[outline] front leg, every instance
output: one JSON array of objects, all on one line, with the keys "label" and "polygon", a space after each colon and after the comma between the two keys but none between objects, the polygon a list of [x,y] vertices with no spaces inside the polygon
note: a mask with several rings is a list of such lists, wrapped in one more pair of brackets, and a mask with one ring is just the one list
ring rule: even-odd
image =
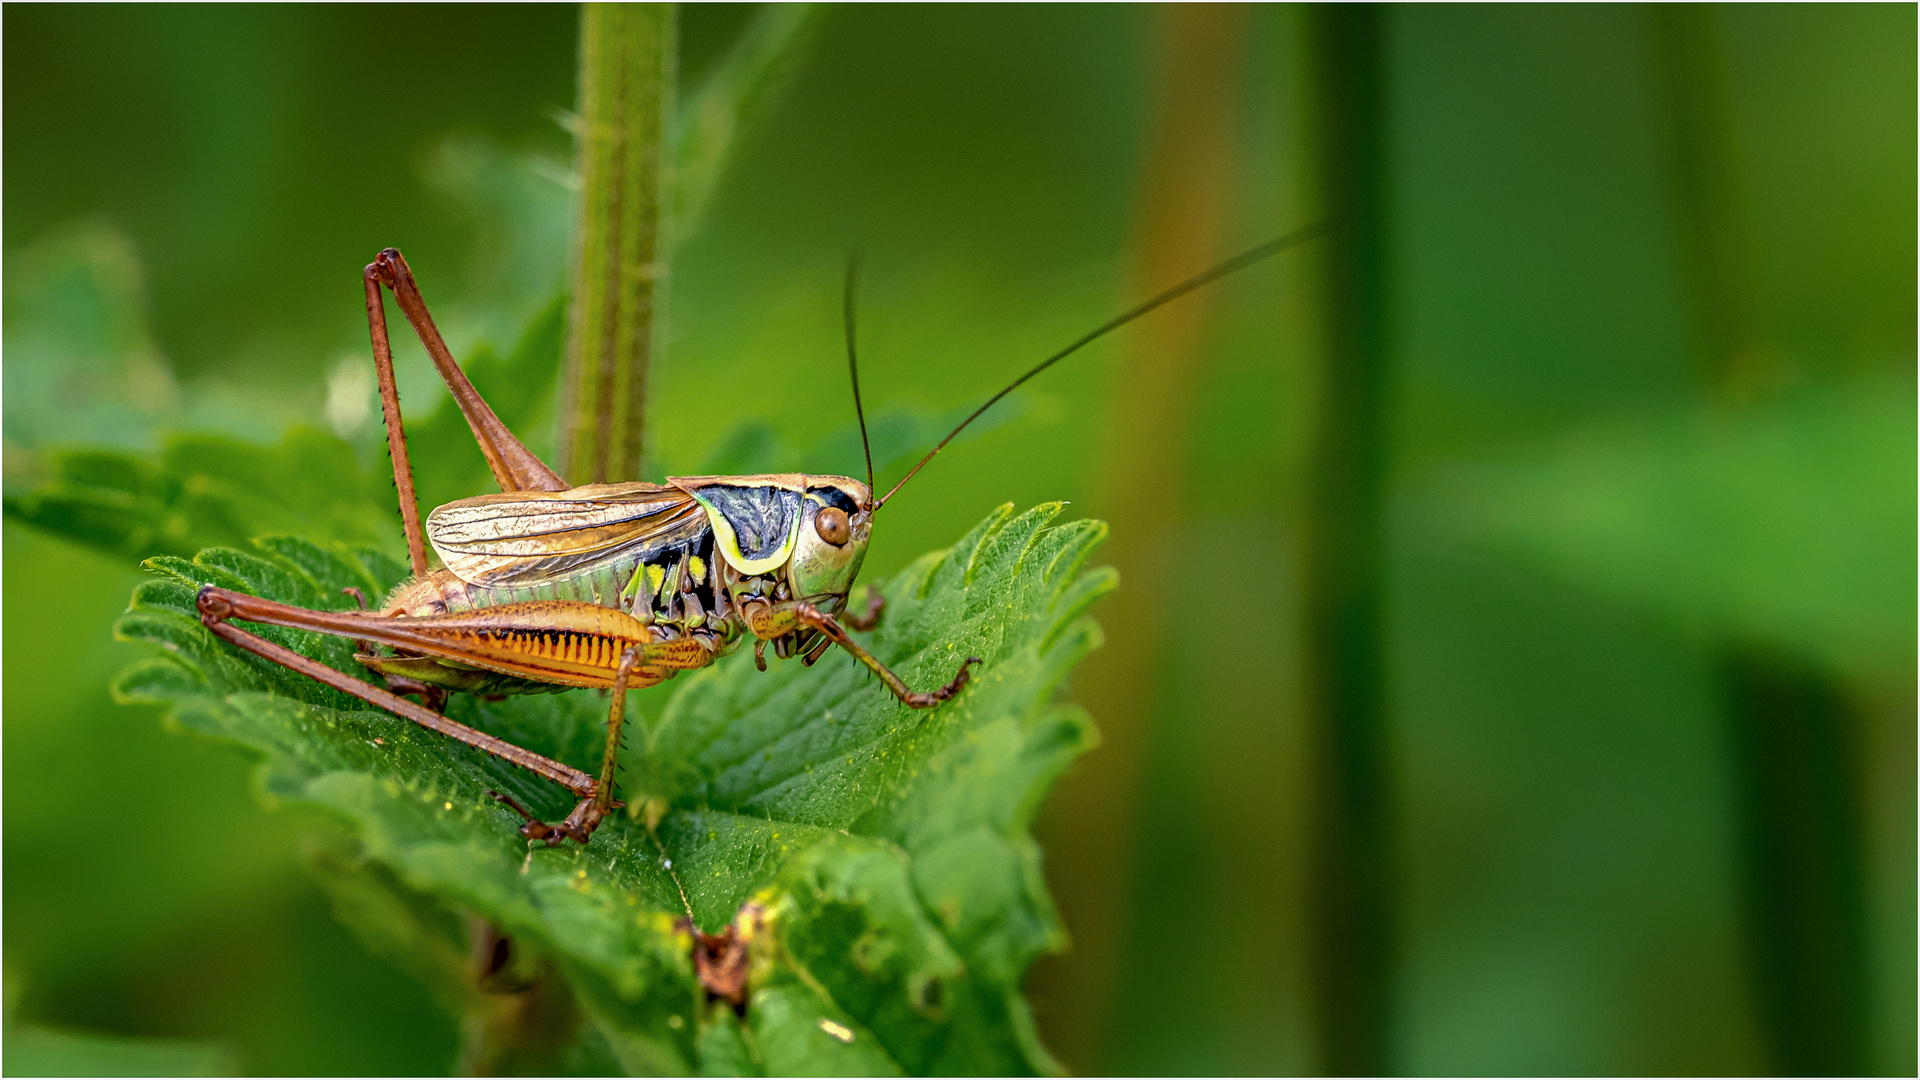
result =
[{"label": "front leg", "polygon": [[971,676],[971,667],[982,662],[978,657],[967,657],[950,683],[932,692],[917,692],[910,689],[903,680],[853,640],[838,622],[810,604],[802,602],[790,602],[776,605],[755,604],[743,613],[750,630],[763,641],[805,628],[816,629],[846,650],[882,680],[901,702],[912,708],[927,709],[949,700],[967,684]]}]

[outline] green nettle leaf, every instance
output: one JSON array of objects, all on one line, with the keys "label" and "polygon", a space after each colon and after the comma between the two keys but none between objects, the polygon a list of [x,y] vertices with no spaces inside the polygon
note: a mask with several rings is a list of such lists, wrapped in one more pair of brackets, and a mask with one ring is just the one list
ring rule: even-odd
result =
[{"label": "green nettle leaf", "polygon": [[221,436],[194,434],[172,436],[157,459],[116,450],[84,449],[52,452],[46,456],[47,482],[24,495],[4,499],[5,514],[72,540],[134,559],[157,552],[185,556],[211,543],[239,543],[249,536],[282,531],[374,542],[392,532],[391,478],[361,470],[349,445],[329,434],[303,427],[291,430],[277,446],[264,447]]},{"label": "green nettle leaf", "polygon": [[[344,610],[348,585],[377,594],[397,583],[404,568],[380,551],[281,538],[147,561],[157,577],[139,587],[117,633],[160,650],[116,680],[120,701],[161,703],[177,725],[249,746],[261,756],[259,787],[268,799],[323,806],[350,825],[374,877],[356,878],[349,858],[327,849],[320,865],[343,916],[451,1003],[460,1001],[458,935],[447,920],[403,898],[407,889],[481,916],[555,965],[595,1026],[589,1049],[630,1071],[782,1074],[1021,1073],[1057,1071],[1037,1037],[1018,983],[1032,959],[1065,945],[1028,825],[1051,782],[1098,737],[1086,714],[1055,699],[1072,666],[1100,641],[1087,608],[1116,582],[1112,570],[1084,568],[1106,527],[1087,520],[1050,528],[1058,503],[1017,515],[1003,506],[948,550],[928,554],[883,585],[890,608],[868,646],[916,687],[943,683],[967,655],[984,658],[970,687],[929,713],[908,710],[838,651],[812,668],[787,660],[762,673],[740,655],[637,696],[620,789],[631,810],[602,826],[589,847],[532,848],[514,833],[519,821],[485,793],[503,790],[552,821],[573,801],[555,786],[224,645],[197,623],[192,596],[211,582],[304,606]],[[577,691],[488,702],[457,696],[449,710],[455,718],[591,771],[604,742],[605,695]],[[701,989],[694,971],[686,916],[709,934],[736,922],[750,938],[749,1000],[742,1016]],[[352,673],[351,642],[268,627],[263,635]]]}]

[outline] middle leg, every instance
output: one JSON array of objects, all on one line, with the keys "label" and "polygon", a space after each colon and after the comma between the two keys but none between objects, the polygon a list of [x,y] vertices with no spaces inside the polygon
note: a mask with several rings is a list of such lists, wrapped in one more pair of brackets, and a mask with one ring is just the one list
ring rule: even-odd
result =
[{"label": "middle leg", "polygon": [[640,649],[631,646],[623,655],[611,692],[608,725],[608,741],[594,794],[582,798],[564,821],[558,826],[549,825],[535,817],[508,796],[495,792],[488,793],[518,813],[526,822],[519,831],[526,839],[543,841],[551,848],[570,838],[585,846],[593,833],[610,812],[625,805],[613,798],[624,720],[626,692],[630,678],[639,661]]}]

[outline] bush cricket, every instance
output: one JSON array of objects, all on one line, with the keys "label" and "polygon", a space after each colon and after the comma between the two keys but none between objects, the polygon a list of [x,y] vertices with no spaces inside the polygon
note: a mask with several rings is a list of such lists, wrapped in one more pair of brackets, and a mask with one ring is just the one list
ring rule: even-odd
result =
[{"label": "bush cricket", "polygon": [[[1323,220],[1261,245],[1159,294],[1077,339],[1003,388],[953,430],[885,494],[876,500],[855,355],[855,267],[849,263],[844,300],[849,369],[867,462],[867,479],[801,473],[667,478],[666,483],[630,482],[571,486],[523,445],[482,400],[443,342],[401,252],[386,248],[364,270],[365,299],[382,409],[412,573],[373,611],[333,612],[304,609],[209,585],[196,595],[201,623],[229,643],[560,784],[579,800],[560,824],[543,823],[508,796],[492,793],[524,819],[520,835],[553,846],[570,839],[584,845],[611,810],[627,689],[654,686],[681,670],[701,668],[752,640],[756,663],[765,670],[764,649],[812,664],[836,643],[863,664],[906,706],[931,709],[962,691],[979,659],[969,657],[943,687],[917,692],[848,635],[877,625],[885,600],[873,590],[868,611],[849,616],[846,603],[866,552],[875,513],[968,425],[1025,381],[1096,339],[1197,288],[1329,231]],[[467,421],[501,490],[419,513],[402,425],[385,313],[385,291],[391,291]],[[606,751],[597,777],[450,719],[438,711],[449,691],[495,695],[546,691],[588,686],[611,691]],[[354,658],[386,685],[348,675],[242,629],[235,619],[351,638],[361,647]]]}]

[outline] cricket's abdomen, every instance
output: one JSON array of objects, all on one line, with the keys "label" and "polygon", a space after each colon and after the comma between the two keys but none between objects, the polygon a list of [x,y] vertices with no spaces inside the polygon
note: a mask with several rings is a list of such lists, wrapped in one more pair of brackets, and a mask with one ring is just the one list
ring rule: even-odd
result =
[{"label": "cricket's abdomen", "polygon": [[[475,675],[476,671],[559,687],[611,687],[625,653],[634,651],[637,664],[627,684],[634,689],[654,685],[678,670],[703,666],[713,658],[713,647],[699,636],[672,636],[615,608],[572,601],[549,600],[503,604],[473,611],[418,614],[395,612],[376,617],[345,615],[351,633],[363,641],[399,650],[395,657],[365,655],[360,662],[381,671],[455,689],[512,692],[518,688],[511,683]],[[431,584],[431,575],[420,584]]]},{"label": "cricket's abdomen", "polygon": [[477,585],[464,581],[445,569],[436,569],[403,584],[387,600],[382,614],[423,615],[473,612],[505,605],[555,600],[589,604],[624,611],[628,610],[620,594],[642,562],[636,558],[597,568],[592,571],[525,584]]}]

